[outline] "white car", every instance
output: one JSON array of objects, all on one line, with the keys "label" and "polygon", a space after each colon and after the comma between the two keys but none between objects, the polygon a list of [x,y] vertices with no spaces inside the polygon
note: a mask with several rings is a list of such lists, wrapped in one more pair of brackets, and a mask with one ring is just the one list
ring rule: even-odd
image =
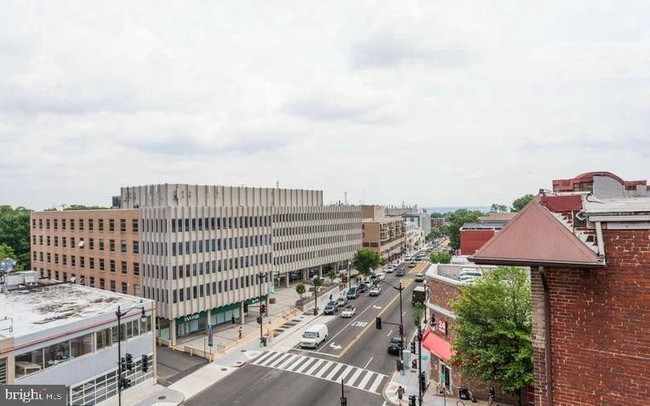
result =
[{"label": "white car", "polygon": [[391,265],[390,265],[386,267],[385,272],[386,273],[393,273],[395,269],[395,266]]},{"label": "white car", "polygon": [[379,296],[379,295],[381,292],[381,287],[378,285],[376,285],[372,287],[369,292],[369,296]]},{"label": "white car", "polygon": [[384,272],[379,272],[375,273],[375,274],[378,280],[382,281],[385,280],[385,276],[386,276]]},{"label": "white car", "polygon": [[356,310],[354,306],[350,305],[349,305],[345,307],[341,313],[341,317],[344,318],[349,318],[353,317],[356,313]]}]

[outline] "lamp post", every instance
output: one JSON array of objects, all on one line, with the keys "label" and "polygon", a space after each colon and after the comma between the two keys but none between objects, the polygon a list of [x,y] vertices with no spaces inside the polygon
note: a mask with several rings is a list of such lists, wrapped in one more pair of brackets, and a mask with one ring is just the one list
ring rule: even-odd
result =
[{"label": "lamp post", "polygon": [[351,262],[352,261],[348,260],[348,291],[352,290],[351,289]]},{"label": "lamp post", "polygon": [[316,276],[312,278],[312,280],[314,287],[314,296],[315,294],[314,301],[314,306],[313,315],[316,316],[318,315],[317,299],[318,295],[318,289],[322,282],[317,274]]},{"label": "lamp post", "polygon": [[347,406],[347,398],[345,397],[344,390],[344,384],[343,377],[341,377],[341,406]]},{"label": "lamp post", "polygon": [[121,394],[124,384],[122,377],[123,369],[121,353],[122,329],[121,318],[126,315],[133,310],[141,309],[141,319],[142,321],[146,320],[145,310],[144,306],[138,306],[132,307],[122,312],[119,305],[115,313],[117,318],[118,330],[118,392],[118,406],[121,406]]},{"label": "lamp post", "polygon": [[259,287],[259,308],[260,310],[259,315],[258,322],[260,326],[260,342],[262,346],[265,346],[265,343],[263,335],[263,313],[262,308],[263,310],[262,299],[262,281],[266,278],[267,274],[264,272],[259,272],[257,275]]},{"label": "lamp post", "polygon": [[[403,287],[401,281],[400,281],[398,286],[395,286],[389,283],[384,280],[380,281],[386,284],[399,291],[399,298],[400,318],[400,322],[399,329],[402,346],[404,345],[403,311],[402,296]],[[400,359],[403,360],[403,354],[401,350],[400,353]]]},{"label": "lamp post", "polygon": [[423,387],[422,366],[422,352],[421,354],[422,346],[422,338],[423,336],[421,328],[421,324],[417,326],[418,330],[418,366],[419,400],[419,406],[422,406],[423,398]]}]

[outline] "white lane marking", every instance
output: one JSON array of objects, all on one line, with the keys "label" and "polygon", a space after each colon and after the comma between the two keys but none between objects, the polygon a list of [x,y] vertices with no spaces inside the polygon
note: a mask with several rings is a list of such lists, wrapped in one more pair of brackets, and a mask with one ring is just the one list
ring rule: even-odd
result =
[{"label": "white lane marking", "polygon": [[[327,360],[321,359],[312,366],[305,374],[310,375],[317,369],[320,365],[321,364]],[[328,360],[327,362],[329,362]]]},{"label": "white lane marking", "polygon": [[367,370],[368,366],[373,359],[375,357],[371,357],[367,363],[364,367],[365,370],[366,368]]},{"label": "white lane marking", "polygon": [[388,332],[387,337],[391,337],[392,335],[392,329]]},{"label": "white lane marking", "polygon": [[366,385],[367,385],[371,378],[371,377],[375,375],[375,372],[368,371],[368,372],[364,377],[360,384],[357,386],[361,389],[363,389],[365,390]]}]

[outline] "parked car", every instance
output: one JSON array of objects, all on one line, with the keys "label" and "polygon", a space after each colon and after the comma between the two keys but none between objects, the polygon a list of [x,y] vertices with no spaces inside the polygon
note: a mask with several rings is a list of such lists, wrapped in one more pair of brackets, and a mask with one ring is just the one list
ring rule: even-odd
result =
[{"label": "parked car", "polygon": [[399,355],[400,351],[403,347],[401,337],[397,336],[398,337],[392,337],[390,342],[388,346],[388,353],[392,355]]},{"label": "parked car", "polygon": [[363,282],[359,284],[357,288],[357,294],[359,294],[367,291],[368,289],[367,283]]},{"label": "parked car", "polygon": [[386,274],[383,272],[378,272],[375,274],[377,278],[377,280],[381,281],[385,280],[385,278]]},{"label": "parked car", "polygon": [[342,318],[350,318],[354,316],[356,314],[356,310],[354,306],[350,305],[348,305],[342,310],[341,315]]},{"label": "parked car", "polygon": [[479,278],[483,276],[482,272],[480,269],[468,268],[463,268],[459,274],[459,281],[464,282],[472,282],[477,278]]},{"label": "parked car", "polygon": [[424,278],[424,273],[420,273],[422,272],[416,274],[414,279],[416,283],[417,282],[424,282],[425,276]]},{"label": "parked car", "polygon": [[348,299],[346,295],[344,294],[340,294],[342,295],[338,297],[337,302],[337,303],[339,307],[340,308],[344,306],[348,303]]},{"label": "parked car", "polygon": [[405,273],[403,269],[401,268],[399,268],[397,269],[395,274],[399,277],[404,276]]},{"label": "parked car", "polygon": [[391,265],[390,265],[386,267],[385,272],[386,273],[393,273],[395,269],[395,266]]},{"label": "parked car", "polygon": [[346,295],[347,299],[355,299],[357,298],[359,294],[356,285],[354,286],[352,286],[348,291]]},{"label": "parked car", "polygon": [[410,261],[408,267],[410,268],[414,268],[416,264],[415,261]]},{"label": "parked car", "polygon": [[381,287],[378,285],[376,285],[372,287],[369,292],[369,296],[379,296],[381,292]]},{"label": "parked car", "polygon": [[338,305],[336,301],[329,301],[325,307],[324,310],[324,314],[327,315],[332,315],[337,312],[338,312]]},{"label": "parked car", "polygon": [[303,332],[300,343],[301,347],[305,348],[317,348],[320,343],[328,339],[328,329],[326,325],[322,324],[318,324],[310,327]]}]

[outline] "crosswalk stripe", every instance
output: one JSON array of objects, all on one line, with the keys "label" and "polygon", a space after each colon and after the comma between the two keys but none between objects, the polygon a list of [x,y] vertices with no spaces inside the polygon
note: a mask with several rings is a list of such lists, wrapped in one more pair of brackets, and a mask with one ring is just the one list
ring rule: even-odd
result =
[{"label": "crosswalk stripe", "polygon": [[366,385],[367,385],[371,378],[375,373],[373,372],[368,371],[368,372],[363,379],[359,385],[356,386],[360,388],[361,389],[365,389]]},{"label": "crosswalk stripe", "polygon": [[319,369],[317,373],[312,374],[312,376],[314,376],[318,378],[323,378],[331,366],[335,364],[334,362],[330,361],[326,361],[326,365],[324,367],[320,368]]},{"label": "crosswalk stripe", "polygon": [[374,381],[372,385],[368,389],[369,392],[375,392],[378,388],[383,380],[383,375],[379,375]]},{"label": "crosswalk stripe", "polygon": [[325,378],[327,380],[331,380],[344,365],[344,364],[337,363],[337,364],[332,370]]},{"label": "crosswalk stripe", "polygon": [[325,362],[325,360],[323,359],[321,359],[315,363],[306,373],[307,375],[311,375],[316,369],[321,364]]},{"label": "crosswalk stripe", "polygon": [[251,364],[298,373],[333,382],[343,381],[346,386],[373,393],[378,393],[377,391],[386,376],[377,372],[372,371],[342,363],[314,357],[304,356],[300,354],[269,351],[264,353],[251,363]]}]

